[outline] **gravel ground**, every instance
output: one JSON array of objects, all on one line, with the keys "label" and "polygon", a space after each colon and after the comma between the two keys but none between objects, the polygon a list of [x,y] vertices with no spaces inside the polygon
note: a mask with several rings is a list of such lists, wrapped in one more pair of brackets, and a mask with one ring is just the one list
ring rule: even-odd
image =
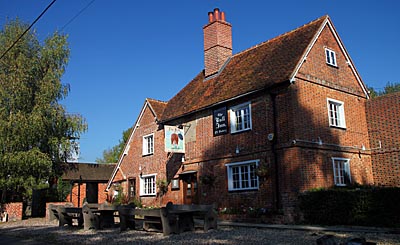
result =
[{"label": "gravel ground", "polygon": [[83,228],[71,227],[59,227],[57,222],[47,222],[42,218],[34,218],[26,220],[14,222],[0,223],[0,240],[2,235],[17,237],[25,239],[32,239],[43,244],[316,244],[317,239],[325,235],[333,235],[338,243],[344,242],[350,237],[365,237],[368,242],[374,242],[378,244],[400,244],[400,234],[372,233],[359,233],[308,231],[304,231],[285,229],[274,229],[243,227],[235,227],[221,226],[216,230],[210,230],[206,232],[199,230],[192,232],[186,232],[176,235],[165,236],[161,233],[136,230],[130,230],[121,233],[118,228],[84,231]]}]

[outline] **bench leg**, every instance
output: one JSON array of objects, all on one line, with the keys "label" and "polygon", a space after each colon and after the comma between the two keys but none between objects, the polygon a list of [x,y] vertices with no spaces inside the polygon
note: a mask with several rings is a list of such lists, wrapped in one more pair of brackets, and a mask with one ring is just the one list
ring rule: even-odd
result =
[{"label": "bench leg", "polygon": [[68,226],[72,226],[72,219],[61,213],[59,215],[59,225],[60,227],[65,225],[67,224]]},{"label": "bench leg", "polygon": [[121,215],[119,215],[120,221],[120,231],[124,231],[127,230],[127,216],[119,214]]},{"label": "bench leg", "polygon": [[120,231],[124,231],[128,229],[134,230],[136,225],[135,222],[134,217],[132,218],[128,215],[120,215]]},{"label": "bench leg", "polygon": [[194,222],[193,217],[191,214],[182,214],[178,216],[178,220],[179,232],[188,231],[193,231],[195,230],[194,226]]},{"label": "bench leg", "polygon": [[212,211],[211,211],[207,213],[204,218],[204,231],[208,231],[210,229],[217,229],[217,215]]}]

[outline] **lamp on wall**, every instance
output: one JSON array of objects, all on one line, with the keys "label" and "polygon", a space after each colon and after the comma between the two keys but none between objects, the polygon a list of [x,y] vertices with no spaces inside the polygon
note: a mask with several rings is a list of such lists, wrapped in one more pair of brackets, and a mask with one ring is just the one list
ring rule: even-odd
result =
[{"label": "lamp on wall", "polygon": [[239,154],[240,153],[240,149],[238,145],[237,144],[235,151],[236,154]]}]

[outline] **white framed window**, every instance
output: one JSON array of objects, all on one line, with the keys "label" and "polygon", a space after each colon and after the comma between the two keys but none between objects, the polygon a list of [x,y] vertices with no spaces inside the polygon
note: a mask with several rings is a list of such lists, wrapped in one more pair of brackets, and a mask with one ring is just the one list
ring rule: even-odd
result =
[{"label": "white framed window", "polygon": [[155,196],[156,194],[156,174],[152,174],[148,175],[142,175],[140,178],[140,195],[143,196]]},{"label": "white framed window", "polygon": [[230,108],[230,127],[231,133],[241,132],[242,131],[251,130],[252,126],[251,113],[251,104],[252,103],[249,102],[242,104]]},{"label": "white framed window", "polygon": [[336,55],[334,51],[330,49],[326,48],[325,50],[326,58],[326,63],[328,64],[336,67],[337,65],[336,59]]},{"label": "white framed window", "polygon": [[329,126],[342,128],[346,128],[345,117],[344,106],[344,102],[328,98],[327,101],[328,110]]},{"label": "white framed window", "polygon": [[154,153],[154,134],[150,134],[150,135],[143,136],[143,155],[150,155]]},{"label": "white framed window", "polygon": [[228,181],[228,191],[253,190],[258,190],[259,186],[259,180],[256,174],[256,170],[260,160],[252,160],[250,161],[232,163],[226,164],[227,169]]},{"label": "white framed window", "polygon": [[350,160],[346,158],[337,158],[333,157],[332,159],[334,176],[334,182],[336,186],[345,186],[351,183],[350,161]]}]

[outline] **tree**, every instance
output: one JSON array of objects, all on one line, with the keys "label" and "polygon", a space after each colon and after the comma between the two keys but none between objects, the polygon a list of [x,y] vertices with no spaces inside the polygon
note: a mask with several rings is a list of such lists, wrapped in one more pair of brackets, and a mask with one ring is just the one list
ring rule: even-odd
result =
[{"label": "tree", "polygon": [[96,161],[98,163],[113,163],[117,162],[124,149],[125,145],[129,139],[129,137],[131,133],[132,128],[128,128],[127,130],[123,131],[122,136],[122,138],[117,145],[116,145],[110,149],[104,150],[103,153],[103,157],[101,158],[97,158]]},{"label": "tree", "polygon": [[[69,53],[67,42],[67,37],[56,32],[45,40],[43,44],[38,41],[35,31],[29,31],[19,40],[13,48],[8,51],[0,61],[0,190],[2,190],[2,201],[5,201],[5,192],[12,195],[7,195],[7,201],[18,200],[29,198],[32,190],[38,186],[42,186],[61,175],[61,163],[66,162],[71,153],[74,140],[79,138],[81,134],[87,130],[87,125],[83,117],[79,115],[68,114],[65,107],[58,103],[67,96],[70,90],[69,86],[61,83],[61,79],[68,61]],[[4,54],[7,48],[27,29],[28,25],[17,19],[5,24],[0,33],[0,54]]]},{"label": "tree", "polygon": [[373,88],[371,87],[367,88],[369,89],[371,98],[373,98],[384,95],[397,92],[400,92],[400,83],[392,83],[388,82],[384,88],[384,90],[382,91],[377,91]]}]

